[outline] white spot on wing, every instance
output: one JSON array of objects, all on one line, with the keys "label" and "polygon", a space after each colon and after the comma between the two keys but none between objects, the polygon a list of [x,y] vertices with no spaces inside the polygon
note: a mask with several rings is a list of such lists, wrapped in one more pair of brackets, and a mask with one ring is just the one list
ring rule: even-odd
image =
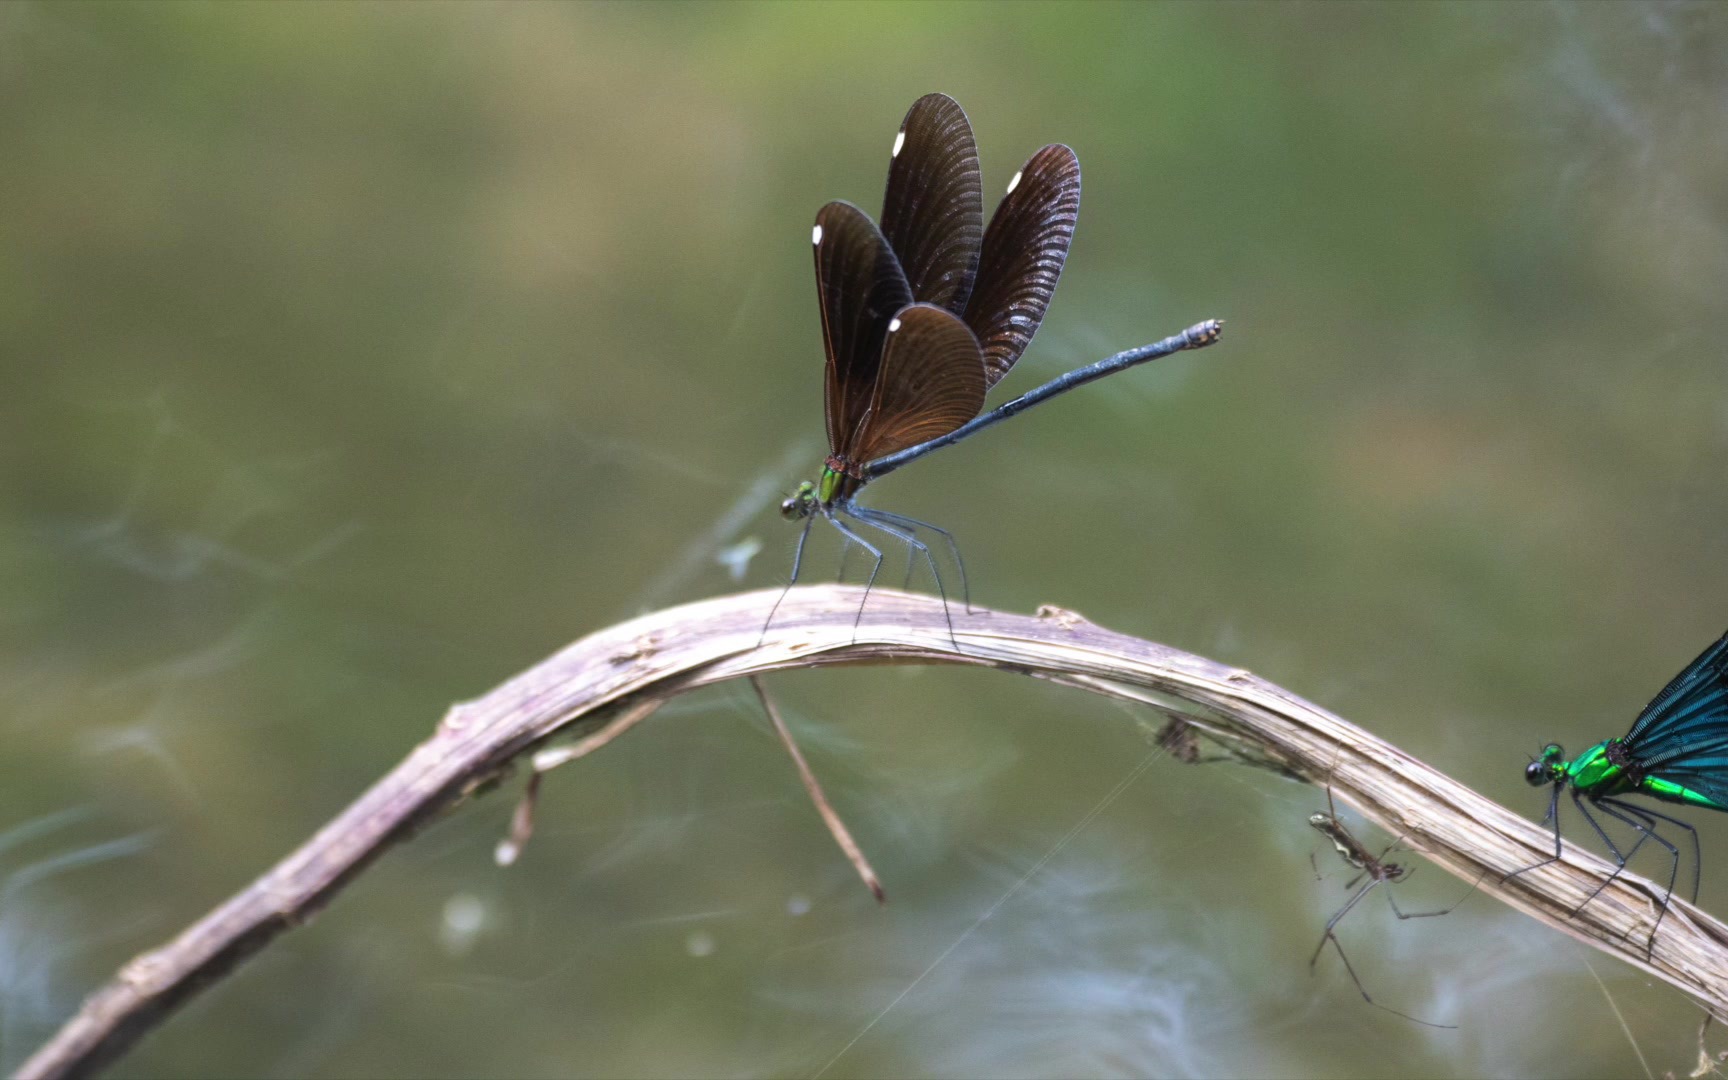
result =
[{"label": "white spot on wing", "polygon": [[891,158],[897,158],[903,147],[906,137],[906,133],[903,128],[897,135],[891,154]]},{"label": "white spot on wing", "polygon": [[1017,171],[1007,186],[1005,194],[1012,193],[1018,185],[1022,177],[1023,173]]},{"label": "white spot on wing", "polygon": [[820,244],[823,233],[823,227],[818,223],[813,227],[812,236],[812,244]]},{"label": "white spot on wing", "polygon": [[899,330],[902,324],[901,320],[897,317],[891,320],[888,329],[889,332],[895,332]]}]

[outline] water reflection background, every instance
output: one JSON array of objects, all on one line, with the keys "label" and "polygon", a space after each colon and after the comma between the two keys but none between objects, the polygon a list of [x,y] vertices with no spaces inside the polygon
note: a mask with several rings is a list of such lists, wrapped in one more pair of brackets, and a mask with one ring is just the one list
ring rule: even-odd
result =
[{"label": "water reflection background", "polygon": [[[1711,6],[511,6],[10,6],[0,9],[0,191],[8,208],[0,252],[0,576],[0,1066],[13,1065],[97,982],[261,871],[397,760],[443,711],[579,635],[650,607],[779,580],[793,539],[773,505],[820,464],[820,349],[807,237],[815,207],[838,196],[875,208],[894,126],[913,97],[940,88],[970,110],[991,192],[1042,142],[1073,144],[1087,176],[1079,233],[1050,317],[1005,392],[1214,315],[1231,320],[1225,344],[1096,385],[871,487],[875,502],[954,529],[983,604],[1026,611],[1043,602],[1259,672],[1344,714],[1505,803],[1540,811],[1520,766],[1548,738],[1577,747],[1618,732],[1661,683],[1727,625],[1728,287],[1728,12]],[[981,672],[889,669],[788,674],[774,688],[894,899],[879,911],[823,835],[747,690],[703,694],[547,786],[540,831],[518,867],[490,867],[509,799],[472,806],[376,866],[314,925],[283,940],[137,1050],[118,1075],[782,1075],[1441,1075],[1631,1075],[1690,1067],[1698,1012],[1678,996],[1486,901],[1416,926],[1369,906],[1345,927],[1347,948],[1378,998],[1460,1030],[1424,1030],[1362,1005],[1341,971],[1304,964],[1344,875],[1314,881],[1307,819],[1324,795],[1261,773],[1154,761],[1133,715],[1099,700]],[[1728,908],[1723,822],[1700,815],[1706,908]],[[1432,870],[1399,887],[1415,909],[1453,886]]]}]

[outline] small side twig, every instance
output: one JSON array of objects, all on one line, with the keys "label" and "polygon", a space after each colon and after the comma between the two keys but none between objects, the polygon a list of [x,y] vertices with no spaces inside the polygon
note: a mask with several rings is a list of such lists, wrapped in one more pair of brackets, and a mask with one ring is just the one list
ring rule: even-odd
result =
[{"label": "small side twig", "polygon": [[836,842],[879,903],[886,903],[885,891],[877,875],[840,817],[828,801],[819,783],[774,704],[757,676],[751,675],[749,680],[778,735],[793,761],[812,802]]},{"label": "small side twig", "polygon": [[531,773],[523,794],[513,814],[508,835],[495,846],[494,859],[498,866],[506,867],[515,864],[533,831],[541,782],[546,774],[557,768],[583,758],[607,745],[658,710],[664,701],[650,699],[620,711],[597,730],[583,737],[573,744],[542,750],[531,757]]},{"label": "small side twig", "polygon": [[1552,853],[1551,833],[1362,729],[1252,673],[1097,626],[1074,614],[1051,608],[1031,617],[979,609],[949,612],[934,598],[874,589],[860,619],[860,590],[831,585],[796,589],[786,595],[769,634],[761,630],[778,590],[724,597],[650,614],[586,637],[478,699],[452,708],[430,738],[295,852],[171,941],[131,961],[19,1069],[23,1078],[87,1075],[114,1059],[202,988],[214,982],[280,934],[308,920],[384,851],[445,810],[497,782],[517,757],[560,735],[586,736],[581,754],[614,740],[667,700],[699,687],[787,668],[852,663],[960,663],[1014,672],[1166,710],[1175,698],[1212,739],[1289,775],[1330,786],[1336,796],[1431,862],[1534,918],[1678,987],[1718,1018],[1728,1019],[1728,926],[1675,897],[1648,956],[1643,946],[1665,891],[1639,875],[1619,874],[1603,859],[1567,843],[1559,860],[1506,880]]}]

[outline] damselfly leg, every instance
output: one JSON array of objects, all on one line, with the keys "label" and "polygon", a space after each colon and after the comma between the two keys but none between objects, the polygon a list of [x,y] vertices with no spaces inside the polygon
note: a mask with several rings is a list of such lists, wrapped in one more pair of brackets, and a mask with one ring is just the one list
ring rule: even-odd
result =
[{"label": "damselfly leg", "polygon": [[[1601,798],[1593,801],[1604,813],[1637,830],[1639,836],[1611,875],[1600,884],[1586,900],[1585,905],[1622,873],[1630,859],[1647,840],[1654,840],[1669,853],[1671,861],[1670,876],[1664,895],[1658,903],[1658,911],[1646,943],[1647,956],[1651,954],[1657,930],[1666,913],[1677,880],[1681,856],[1679,848],[1657,831],[1657,821],[1666,822],[1688,831],[1694,852],[1694,886],[1691,897],[1695,903],[1701,876],[1701,849],[1695,828],[1683,821],[1645,807],[1629,804],[1617,799]],[[1584,907],[1581,903],[1574,915]]]},{"label": "damselfly leg", "polygon": [[868,509],[851,504],[836,509],[862,524],[867,525],[896,538],[907,544],[912,551],[909,560],[921,554],[932,574],[942,603],[951,643],[958,652],[959,647],[948,605],[944,582],[932,553],[910,528],[904,528],[892,523],[888,515],[881,515]]},{"label": "damselfly leg", "polygon": [[[825,513],[826,518],[846,539],[861,546],[872,558],[871,568],[865,584],[864,593],[854,618],[854,640],[870,592],[877,577],[884,559],[882,551],[867,541],[856,532],[847,526],[834,513]],[[841,513],[845,513],[844,508],[838,508]]]},{"label": "damselfly leg", "polygon": [[806,546],[814,520],[814,515],[806,518],[796,546],[790,579],[772,606],[759,636],[758,647],[762,645],[775,614],[786,596],[798,580]]},{"label": "damselfly leg", "polygon": [[967,612],[971,613],[969,597],[969,584],[963,559],[954,537],[947,530],[928,522],[872,507],[865,507],[853,503],[853,511],[864,516],[881,519],[909,530],[921,528],[929,530],[940,535],[947,545],[961,580],[963,604]]}]

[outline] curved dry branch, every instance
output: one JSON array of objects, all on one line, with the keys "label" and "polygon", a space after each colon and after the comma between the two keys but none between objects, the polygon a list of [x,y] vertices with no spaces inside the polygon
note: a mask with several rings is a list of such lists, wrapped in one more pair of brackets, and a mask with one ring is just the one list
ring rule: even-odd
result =
[{"label": "curved dry branch", "polygon": [[1664,891],[1644,878],[1622,873],[1577,915],[1571,914],[1613,871],[1606,861],[1568,844],[1563,859],[1505,882],[1503,877],[1551,854],[1552,834],[1355,726],[1249,672],[1099,627],[1072,613],[1046,607],[1035,618],[985,610],[953,611],[953,642],[941,604],[933,598],[876,590],[854,631],[860,591],[835,585],[789,592],[766,638],[758,642],[775,591],[725,597],[653,613],[586,637],[484,696],[450,708],[434,735],[302,847],[169,943],[130,962],[21,1068],[20,1077],[86,1075],[116,1058],[181,1004],[286,930],[307,920],[374,859],[429,818],[499,779],[517,756],[557,735],[584,735],[595,747],[618,736],[667,700],[697,687],[784,668],[843,663],[969,663],[1038,677],[1167,709],[1175,698],[1209,735],[1311,782],[1328,781],[1339,798],[1443,868],[1535,918],[1671,983],[1695,998],[1716,1018],[1728,1021],[1728,926],[1675,897],[1648,958],[1642,949]]}]

